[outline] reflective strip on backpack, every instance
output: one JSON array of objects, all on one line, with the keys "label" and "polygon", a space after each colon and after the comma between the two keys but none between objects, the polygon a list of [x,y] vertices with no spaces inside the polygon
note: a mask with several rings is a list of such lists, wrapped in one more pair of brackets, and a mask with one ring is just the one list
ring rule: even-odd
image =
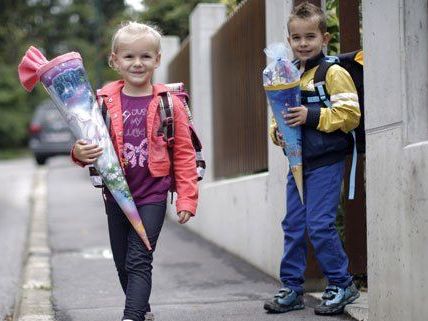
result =
[{"label": "reflective strip on backpack", "polygon": [[320,100],[329,108],[333,107],[330,101],[327,97],[327,95],[324,89],[325,82],[318,82],[320,83],[316,83],[315,86],[317,89],[319,96]]},{"label": "reflective strip on backpack", "polygon": [[[321,102],[321,98],[320,100],[319,96],[310,96],[308,97],[304,97],[304,98],[307,102],[308,103],[316,103]],[[303,97],[302,98],[303,100]]]},{"label": "reflective strip on backpack", "polygon": [[354,130],[351,131],[353,137],[354,143],[352,161],[350,176],[349,181],[349,190],[348,199],[352,201],[355,197],[355,189],[356,173],[357,153],[357,148],[356,135]]}]

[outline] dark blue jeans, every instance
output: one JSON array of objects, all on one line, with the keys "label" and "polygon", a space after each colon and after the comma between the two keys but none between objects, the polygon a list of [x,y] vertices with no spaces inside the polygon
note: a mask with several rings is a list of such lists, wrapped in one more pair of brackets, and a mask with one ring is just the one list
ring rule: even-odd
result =
[{"label": "dark blue jeans", "polygon": [[334,164],[304,171],[304,205],[302,205],[293,176],[289,173],[287,188],[287,212],[282,224],[284,235],[284,255],[281,262],[280,277],[284,286],[292,289],[299,293],[303,293],[304,272],[306,268],[306,260],[307,252],[305,235],[306,231],[314,248],[316,257],[324,274],[328,280],[329,284],[344,287],[348,286],[353,279],[348,271],[348,258],[344,250],[335,226],[337,209],[339,204],[344,167],[344,162],[339,162]]},{"label": "dark blue jeans", "polygon": [[[116,268],[118,272],[119,280],[126,297],[126,299],[123,319],[130,319],[136,321],[144,321],[144,316],[146,312],[150,311],[149,299],[151,291],[152,279],[152,270],[153,252],[148,251],[142,241],[129,222],[116,202],[105,201],[105,205],[108,218],[108,224],[111,247]],[[151,245],[154,251],[156,247],[157,240],[163,225],[166,209],[166,202],[143,205],[137,208],[147,233]]]}]

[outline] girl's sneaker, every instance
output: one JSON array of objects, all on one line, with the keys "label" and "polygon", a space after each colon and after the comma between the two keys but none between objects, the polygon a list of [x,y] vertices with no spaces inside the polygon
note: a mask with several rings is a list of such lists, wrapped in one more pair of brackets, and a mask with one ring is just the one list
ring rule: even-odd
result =
[{"label": "girl's sneaker", "polygon": [[[154,318],[154,314],[152,312],[148,312],[145,314],[145,318],[144,321],[152,321],[156,320]],[[125,319],[122,321],[134,321],[130,319],[129,319]]]},{"label": "girl's sneaker", "polygon": [[266,300],[264,304],[264,309],[271,313],[282,313],[293,310],[298,310],[304,308],[303,296],[295,291],[288,288],[283,288],[279,290],[278,294],[275,295],[273,299]]},{"label": "girl's sneaker", "polygon": [[349,304],[356,300],[360,295],[360,293],[353,282],[349,286],[344,289],[336,286],[328,286],[325,290],[322,297],[322,301],[319,305],[315,307],[315,314],[322,315],[330,315],[339,314],[343,313],[345,305]]}]

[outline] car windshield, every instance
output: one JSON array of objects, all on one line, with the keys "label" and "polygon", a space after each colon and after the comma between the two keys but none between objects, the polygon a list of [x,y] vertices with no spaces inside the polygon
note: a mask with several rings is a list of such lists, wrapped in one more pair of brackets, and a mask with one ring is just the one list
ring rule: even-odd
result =
[{"label": "car windshield", "polygon": [[61,130],[67,128],[67,126],[63,118],[60,113],[50,101],[39,106],[34,116],[33,121],[35,123],[37,123],[47,129],[54,130]]}]

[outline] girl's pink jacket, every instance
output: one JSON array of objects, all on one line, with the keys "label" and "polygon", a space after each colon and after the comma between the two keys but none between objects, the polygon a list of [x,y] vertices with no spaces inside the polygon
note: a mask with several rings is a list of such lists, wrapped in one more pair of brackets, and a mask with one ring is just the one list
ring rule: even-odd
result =
[{"label": "girl's pink jacket", "polygon": [[[172,94],[173,101],[175,141],[172,154],[173,162],[173,171],[175,180],[177,195],[176,207],[178,212],[185,210],[195,215],[196,211],[198,196],[197,177],[195,153],[191,140],[190,135],[187,116],[180,99]],[[161,124],[159,108],[160,93],[168,91],[167,87],[161,84],[157,84],[153,86],[153,98],[149,104],[148,109],[146,129],[148,137],[148,167],[150,172],[153,177],[162,177],[170,174],[171,163],[166,143],[159,131]],[[102,97],[108,109],[111,119],[111,124],[110,133],[113,144],[120,161],[122,168],[124,168],[123,144],[123,123],[120,94],[125,82],[120,80],[108,84],[101,89],[97,91],[97,96]],[[73,161],[82,167],[86,165],[75,158],[73,149],[71,154]]]}]

